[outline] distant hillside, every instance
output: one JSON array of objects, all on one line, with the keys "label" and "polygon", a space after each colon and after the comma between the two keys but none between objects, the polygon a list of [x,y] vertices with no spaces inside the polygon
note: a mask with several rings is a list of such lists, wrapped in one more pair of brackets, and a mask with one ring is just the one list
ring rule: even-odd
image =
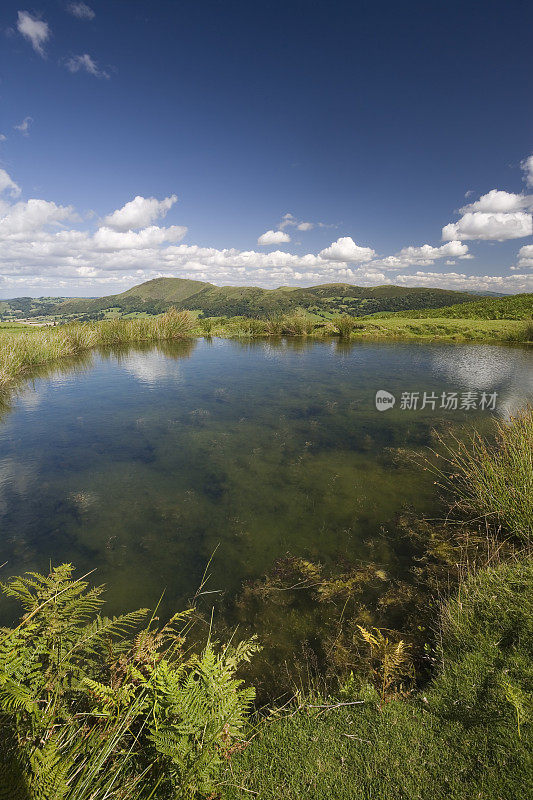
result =
[{"label": "distant hillside", "polygon": [[402,311],[394,313],[375,313],[374,318],[406,317],[411,318],[439,318],[500,319],[520,320],[533,318],[533,293],[522,294],[500,297],[487,297],[466,303],[456,304],[439,308],[429,308],[413,311]]},{"label": "distant hillside", "polygon": [[305,288],[293,287],[282,287],[271,290],[255,287],[216,286],[205,282],[175,278],[158,278],[132,288],[120,294],[96,299],[73,299],[50,307],[49,313],[97,315],[110,309],[117,309],[123,313],[142,312],[153,314],[160,313],[172,305],[178,309],[200,311],[205,316],[262,316],[289,312],[299,308],[322,315],[345,313],[355,316],[369,315],[376,312],[434,308],[472,301],[474,294],[438,289],[410,288],[394,286],[360,287],[344,283],[328,284]]}]

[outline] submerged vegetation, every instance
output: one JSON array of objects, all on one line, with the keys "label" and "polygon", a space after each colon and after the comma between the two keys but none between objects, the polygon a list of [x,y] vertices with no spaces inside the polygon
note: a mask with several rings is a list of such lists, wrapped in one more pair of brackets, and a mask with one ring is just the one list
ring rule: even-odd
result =
[{"label": "submerged vegetation", "polygon": [[205,644],[191,648],[191,612],[177,614],[163,628],[143,610],[112,619],[100,616],[101,590],[72,577],[72,568],[66,564],[45,577],[34,573],[8,581],[3,590],[25,608],[20,623],[0,631],[0,694],[2,766],[0,770],[0,797],[28,800],[231,798],[253,795],[263,798],[365,798],[513,800],[522,793],[530,768],[533,672],[533,562],[530,551],[533,411],[529,408],[508,422],[499,424],[492,439],[444,439],[446,459],[429,452],[425,467],[436,471],[450,511],[442,522],[404,519],[415,583],[392,579],[377,562],[342,566],[340,570],[295,557],[280,562],[273,573],[243,589],[240,634],[267,612],[276,617],[279,604],[298,604],[305,595],[321,610],[309,632],[309,661],[301,664],[303,679],[292,695],[250,716],[253,691],[242,686],[250,658],[276,658],[265,641],[262,656],[251,636],[237,646],[214,644],[209,624]]}]

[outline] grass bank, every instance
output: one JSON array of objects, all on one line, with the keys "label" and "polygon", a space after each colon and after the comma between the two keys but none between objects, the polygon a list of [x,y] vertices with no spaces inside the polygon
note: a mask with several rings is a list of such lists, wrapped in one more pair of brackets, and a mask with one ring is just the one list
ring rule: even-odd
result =
[{"label": "grass bank", "polygon": [[530,323],[518,320],[450,319],[445,318],[417,319],[396,318],[378,319],[371,317],[356,318],[345,315],[326,320],[310,315],[298,313],[265,319],[235,317],[207,318],[198,320],[198,331],[204,335],[230,337],[299,336],[322,338],[337,336],[347,339],[367,339],[386,338],[461,341],[524,342],[533,341],[533,327]]},{"label": "grass bank", "polygon": [[74,356],[93,348],[140,342],[158,341],[184,338],[191,335],[195,325],[194,317],[187,312],[177,312],[173,308],[164,314],[154,317],[128,320],[120,319],[28,329],[21,333],[19,325],[14,336],[9,328],[0,331],[0,388],[7,387],[36,367],[68,357]]},{"label": "grass bank", "polygon": [[139,342],[157,341],[197,336],[237,338],[258,338],[272,336],[290,336],[316,338],[340,337],[346,340],[373,339],[406,339],[490,342],[533,342],[533,324],[524,321],[506,320],[407,319],[403,318],[377,319],[371,317],[357,319],[344,314],[327,321],[305,313],[295,313],[264,319],[240,317],[226,317],[198,319],[190,312],[171,309],[163,314],[150,317],[118,318],[95,322],[72,323],[50,327],[31,328],[23,325],[10,325],[0,329],[0,388],[8,386],[34,368],[100,346],[110,346]]},{"label": "grass bank", "polygon": [[522,795],[531,773],[529,755],[531,728],[527,722],[531,701],[532,616],[533,560],[527,559],[490,568],[469,579],[462,587],[460,599],[451,600],[443,607],[441,619],[442,641],[435,656],[439,663],[438,674],[425,690],[408,698],[397,696],[382,705],[377,691],[369,686],[354,694],[349,691],[334,697],[297,701],[279,718],[264,722],[251,733],[249,746],[233,758],[220,791],[225,800],[252,796],[265,800],[299,800],[304,797],[314,800],[458,800],[514,800]]}]

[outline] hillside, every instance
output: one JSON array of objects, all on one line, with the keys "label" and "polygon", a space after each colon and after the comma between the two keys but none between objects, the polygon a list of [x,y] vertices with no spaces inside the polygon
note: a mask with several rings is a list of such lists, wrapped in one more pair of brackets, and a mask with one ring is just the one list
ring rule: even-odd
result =
[{"label": "hillside", "polygon": [[177,278],[158,278],[130,289],[120,294],[96,299],[71,299],[58,304],[48,304],[48,308],[40,313],[69,315],[80,314],[94,317],[112,309],[125,313],[140,313],[157,314],[166,310],[171,305],[180,310],[200,311],[204,316],[264,316],[290,312],[300,308],[322,316],[343,313],[359,316],[380,312],[391,312],[415,309],[438,308],[455,303],[465,303],[474,300],[474,294],[439,289],[411,288],[395,286],[360,287],[344,283],[328,284],[305,288],[295,287],[282,287],[275,289],[245,286],[227,286],[219,287],[209,283]]},{"label": "hillside", "polygon": [[431,318],[472,319],[498,319],[521,320],[533,318],[533,294],[529,293],[500,297],[485,297],[471,302],[455,304],[449,306],[420,309],[411,311],[401,311],[394,313],[383,312],[373,315],[373,318]]}]

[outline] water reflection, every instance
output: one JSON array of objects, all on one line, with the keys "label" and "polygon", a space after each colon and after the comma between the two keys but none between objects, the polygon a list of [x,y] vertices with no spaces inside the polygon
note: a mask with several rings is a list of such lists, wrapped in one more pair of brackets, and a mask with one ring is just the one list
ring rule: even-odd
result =
[{"label": "water reflection", "polygon": [[435,370],[449,379],[457,381],[462,387],[473,390],[497,392],[498,398],[497,410],[501,417],[508,417],[514,414],[524,405],[524,401],[533,396],[533,352],[531,348],[498,347],[478,345],[474,347],[462,347],[435,353],[433,362]]}]

